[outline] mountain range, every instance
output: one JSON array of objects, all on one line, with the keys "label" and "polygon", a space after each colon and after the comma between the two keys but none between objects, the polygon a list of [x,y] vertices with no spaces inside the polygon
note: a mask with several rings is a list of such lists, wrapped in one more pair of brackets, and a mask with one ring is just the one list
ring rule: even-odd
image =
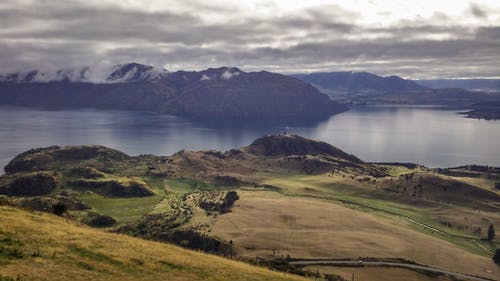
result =
[{"label": "mountain range", "polygon": [[148,65],[136,63],[119,64],[105,70],[88,67],[63,69],[53,72],[46,72],[35,70],[0,75],[0,104],[34,107],[48,109],[70,109],[85,108],[146,111],[193,117],[262,117],[266,119],[273,117],[301,119],[322,118],[348,110],[345,104],[434,104],[474,110],[470,117],[497,119],[500,111],[497,106],[476,106],[483,103],[500,102],[500,95],[494,92],[499,82],[493,79],[467,80],[408,80],[394,75],[385,77],[366,72],[355,72],[351,71],[285,75],[265,71],[255,72],[246,72],[235,67],[210,68],[200,71],[179,71],[171,72]]},{"label": "mountain range", "polygon": [[425,87],[434,88],[461,88],[469,90],[477,91],[492,92],[500,92],[500,79],[423,79],[421,80],[414,80],[416,83]]},{"label": "mountain range", "polygon": [[395,75],[384,77],[366,72],[361,72],[343,71],[341,72],[323,72],[307,74],[294,74],[292,76],[314,85],[324,92],[332,96],[343,95],[366,94],[378,94],[397,91],[419,91],[426,90],[427,88],[410,80],[407,80]]},{"label": "mountain range", "polygon": [[62,108],[89,108],[150,111],[182,116],[242,117],[322,117],[345,111],[346,107],[331,100],[324,94],[309,84],[292,77],[266,71],[254,72],[246,72],[234,67],[211,68],[201,71],[183,71],[169,72],[165,70],[159,70],[151,66],[135,63],[130,63],[116,66],[108,72],[100,72],[87,68],[68,70],[62,70],[49,74],[34,70],[28,72],[8,74],[0,77],[0,104],[5,104],[53,109]]},{"label": "mountain range", "polygon": [[294,74],[292,76],[309,83],[317,87],[322,91],[332,96],[341,95],[368,94],[378,94],[396,92],[409,92],[424,91],[432,89],[464,89],[469,91],[492,92],[500,92],[500,79],[419,79],[415,80],[405,79],[395,75],[387,76],[386,77],[367,72],[339,71],[341,72],[322,72],[306,74]]},{"label": "mountain range", "polygon": [[413,81],[396,76],[389,76],[385,77],[366,72],[325,72],[323,73],[297,74],[293,76],[315,86],[323,92],[328,94],[333,100],[347,104],[418,104],[437,105],[468,110],[464,115],[471,118],[500,119],[500,80],[492,79],[452,79],[418,80]]}]

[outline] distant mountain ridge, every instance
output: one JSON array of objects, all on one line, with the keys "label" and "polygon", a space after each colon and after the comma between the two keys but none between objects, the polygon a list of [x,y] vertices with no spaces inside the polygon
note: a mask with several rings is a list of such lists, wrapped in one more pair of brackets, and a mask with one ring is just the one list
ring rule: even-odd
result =
[{"label": "distant mountain ridge", "polygon": [[384,77],[366,72],[339,71],[341,72],[323,72],[307,74],[294,74],[292,76],[316,86],[321,90],[330,95],[372,94],[372,93],[376,94],[399,91],[417,91],[426,90],[427,88],[410,80],[407,80],[395,75]]},{"label": "distant mountain ridge", "polygon": [[358,104],[362,105],[373,104],[424,104],[445,106],[467,110],[472,110],[465,115],[472,118],[498,119],[500,115],[500,109],[498,105],[500,100],[500,79],[447,79],[425,80],[409,80],[396,76],[383,77],[367,72],[352,72],[329,72],[305,74],[298,74],[292,75],[317,87],[323,92],[328,94],[333,100],[348,104]]},{"label": "distant mountain ridge", "polygon": [[[98,74],[87,68],[71,71],[61,71],[51,76],[35,71],[25,75],[15,74],[4,76],[0,81],[0,104],[4,104],[52,109],[65,109],[88,108],[150,111],[183,116],[204,117],[323,117],[346,111],[346,107],[333,101],[327,96],[311,85],[293,77],[265,71],[255,72],[246,72],[234,67],[211,68],[201,71],[183,71],[169,72],[165,70],[158,70],[151,66],[134,63],[115,66],[112,71]],[[97,83],[90,81],[102,81]]]},{"label": "distant mountain ridge", "polygon": [[461,88],[469,90],[477,91],[492,92],[500,92],[500,79],[423,79],[421,80],[414,80],[416,83],[426,87],[433,88]]}]

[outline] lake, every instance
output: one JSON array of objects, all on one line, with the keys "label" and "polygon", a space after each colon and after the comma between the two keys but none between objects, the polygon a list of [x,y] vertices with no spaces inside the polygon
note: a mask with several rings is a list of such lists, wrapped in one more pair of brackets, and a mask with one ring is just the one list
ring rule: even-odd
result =
[{"label": "lake", "polygon": [[271,122],[258,122],[223,120],[208,122],[204,120],[192,120],[168,115],[140,112],[89,110],[77,110],[47,111],[35,109],[1,106],[0,111],[0,166],[5,166],[14,156],[31,148],[55,145],[99,144],[114,148],[132,155],[146,154],[169,155],[182,149],[195,150],[209,149],[226,150],[250,144],[256,138],[267,134],[287,132],[299,134],[303,136],[328,142],[367,161],[384,162],[410,162],[423,164],[430,167],[448,167],[469,164],[500,166],[500,122],[464,118],[455,111],[429,107],[356,107],[349,111],[321,121],[302,122],[275,120]]}]

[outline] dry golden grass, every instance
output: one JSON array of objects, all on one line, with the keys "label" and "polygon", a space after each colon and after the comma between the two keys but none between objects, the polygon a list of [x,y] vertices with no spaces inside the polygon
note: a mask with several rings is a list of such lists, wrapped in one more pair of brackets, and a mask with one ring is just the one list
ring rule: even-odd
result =
[{"label": "dry golden grass", "polygon": [[453,271],[492,277],[500,276],[500,268],[493,263],[491,259],[469,253],[450,243],[411,229],[408,222],[395,218],[386,218],[352,209],[336,204],[320,200],[282,196],[269,192],[265,194],[261,192],[239,191],[240,199],[230,213],[220,216],[211,233],[225,240],[233,240],[239,255],[270,257],[274,255],[290,256],[294,258],[355,258],[359,257],[404,258]]},{"label": "dry golden grass", "polygon": [[[475,231],[479,226],[482,230],[481,238],[485,238],[487,226],[491,223],[497,227],[500,223],[500,211],[475,210],[466,204],[442,204],[441,202],[425,200],[415,200],[400,194],[383,191],[384,185],[378,182],[374,183],[357,182],[348,175],[339,173],[318,175],[289,175],[265,173],[260,173],[253,176],[253,180],[262,183],[280,187],[284,189],[283,193],[288,195],[323,198],[352,201],[367,207],[372,207],[403,215],[447,232],[472,237],[480,237]],[[494,206],[499,206],[500,202],[487,198],[478,198],[472,202],[482,202],[487,205]],[[486,254],[481,249],[471,244],[465,246],[470,252]],[[453,240],[456,245],[464,246],[463,241]],[[498,237],[494,241],[498,243]]]},{"label": "dry golden grass", "polygon": [[0,275],[15,277],[19,276],[25,280],[152,280],[307,280],[295,276],[271,271],[243,263],[184,249],[171,245],[143,240],[122,235],[108,233],[75,224],[65,219],[51,215],[38,213],[31,213],[7,207],[0,207],[0,236],[3,247],[15,247],[24,254],[22,258],[16,258],[0,252]]},{"label": "dry golden grass", "polygon": [[495,189],[495,185],[496,181],[492,179],[488,179],[481,177],[477,178],[467,177],[459,177],[445,176],[441,175],[442,177],[459,181],[472,185],[477,186],[475,187],[486,189],[484,190],[492,191],[498,194],[500,193],[500,190]]},{"label": "dry golden grass", "polygon": [[411,270],[399,268],[392,268],[384,267],[380,268],[372,267],[342,267],[320,266],[311,266],[305,268],[314,272],[318,271],[322,273],[339,275],[347,280],[351,280],[354,272],[354,280],[364,281],[366,280],[373,281],[447,281],[454,280],[444,276],[431,277]]}]

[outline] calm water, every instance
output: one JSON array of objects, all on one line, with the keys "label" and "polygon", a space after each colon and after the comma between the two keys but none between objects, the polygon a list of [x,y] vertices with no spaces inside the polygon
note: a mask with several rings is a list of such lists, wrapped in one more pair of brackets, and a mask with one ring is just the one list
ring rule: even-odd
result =
[{"label": "calm water", "polygon": [[220,121],[208,123],[166,115],[138,112],[83,110],[61,111],[45,111],[33,109],[10,107],[0,107],[0,166],[4,166],[16,155],[31,148],[52,145],[99,144],[118,149],[132,155],[144,154],[169,155],[182,149],[196,150],[207,149],[225,150],[246,145],[258,137],[266,134],[286,132],[295,133],[308,137],[326,141],[367,161],[391,161],[420,163],[432,167],[447,167],[473,163],[478,164],[500,166],[500,121],[491,121],[467,119],[450,110],[418,107],[361,107],[319,122],[311,122],[299,125],[294,122],[242,122]]}]

